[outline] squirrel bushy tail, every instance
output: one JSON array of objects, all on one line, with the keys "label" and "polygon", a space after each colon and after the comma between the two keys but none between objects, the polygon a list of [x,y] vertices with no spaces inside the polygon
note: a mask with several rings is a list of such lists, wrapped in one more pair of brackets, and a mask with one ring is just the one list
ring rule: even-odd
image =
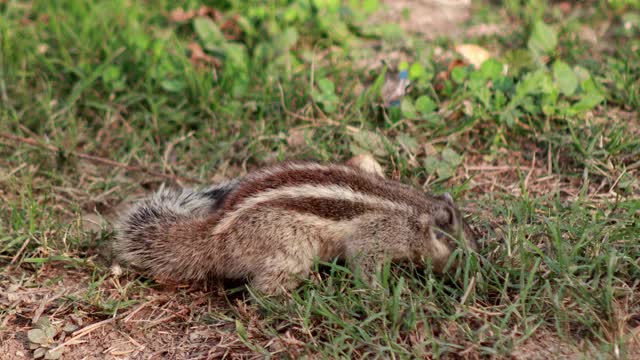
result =
[{"label": "squirrel bushy tail", "polygon": [[118,263],[131,266],[143,271],[158,280],[173,280],[177,281],[202,280],[207,276],[208,270],[202,265],[207,263],[207,256],[199,242],[207,242],[208,228],[207,224],[230,191],[234,189],[239,180],[235,180],[204,189],[184,188],[171,189],[163,186],[154,194],[135,203],[116,225],[116,238],[113,244],[113,252]]}]

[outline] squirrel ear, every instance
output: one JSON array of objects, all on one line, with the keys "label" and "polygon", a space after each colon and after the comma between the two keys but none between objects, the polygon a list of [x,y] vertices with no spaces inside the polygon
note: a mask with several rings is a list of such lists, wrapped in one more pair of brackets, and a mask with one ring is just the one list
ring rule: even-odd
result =
[{"label": "squirrel ear", "polygon": [[442,196],[442,197],[449,205],[454,206],[454,201],[450,193],[449,192],[445,192]]}]

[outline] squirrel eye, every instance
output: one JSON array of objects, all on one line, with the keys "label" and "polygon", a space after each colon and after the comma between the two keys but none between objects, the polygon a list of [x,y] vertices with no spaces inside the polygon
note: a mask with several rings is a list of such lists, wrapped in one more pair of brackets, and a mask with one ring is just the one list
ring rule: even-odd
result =
[{"label": "squirrel eye", "polygon": [[450,226],[454,224],[455,215],[452,208],[448,207],[444,207],[444,208],[438,211],[436,218],[436,223],[438,226],[445,227]]}]

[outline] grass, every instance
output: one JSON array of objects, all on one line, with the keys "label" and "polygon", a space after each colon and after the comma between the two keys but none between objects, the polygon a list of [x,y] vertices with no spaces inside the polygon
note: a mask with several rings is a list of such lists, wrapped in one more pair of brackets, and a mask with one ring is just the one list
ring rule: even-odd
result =
[{"label": "grass", "polygon": [[[228,356],[321,357],[448,358],[511,357],[635,358],[640,356],[640,115],[640,7],[636,1],[593,1],[586,4],[507,1],[501,6],[489,2],[475,3],[461,39],[431,38],[404,32],[396,26],[374,27],[366,22],[381,6],[377,1],[349,2],[350,8],[337,8],[332,1],[219,2],[196,17],[175,10],[198,10],[203,3],[191,0],[143,2],[84,0],[38,2],[0,0],[0,340],[0,351],[13,357],[28,354],[79,358],[91,354],[98,356],[199,358]],[[425,189],[453,192],[485,239],[481,253],[462,255],[466,266],[443,277],[388,265],[382,275],[383,289],[367,290],[337,264],[325,264],[300,289],[284,300],[263,298],[234,285],[159,285],[135,274],[113,275],[109,268],[108,243],[113,237],[110,221],[125,201],[168,182],[180,185],[216,182],[281,159],[302,158],[339,162],[361,152],[373,153],[391,176]],[[383,108],[383,83],[393,83],[399,68],[408,69],[413,85],[397,107]],[[480,68],[457,65],[456,43],[479,44],[495,56]],[[493,24],[500,30],[484,34],[477,29]],[[389,59],[387,73],[378,59]]]}]

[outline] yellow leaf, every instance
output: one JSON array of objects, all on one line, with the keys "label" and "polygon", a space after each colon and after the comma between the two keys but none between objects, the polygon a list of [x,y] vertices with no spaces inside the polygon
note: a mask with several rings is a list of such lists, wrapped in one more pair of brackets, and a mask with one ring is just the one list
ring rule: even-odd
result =
[{"label": "yellow leaf", "polygon": [[491,53],[485,49],[477,45],[473,44],[462,44],[455,46],[455,51],[462,55],[464,59],[475,67],[479,69],[482,63],[492,57]]}]

